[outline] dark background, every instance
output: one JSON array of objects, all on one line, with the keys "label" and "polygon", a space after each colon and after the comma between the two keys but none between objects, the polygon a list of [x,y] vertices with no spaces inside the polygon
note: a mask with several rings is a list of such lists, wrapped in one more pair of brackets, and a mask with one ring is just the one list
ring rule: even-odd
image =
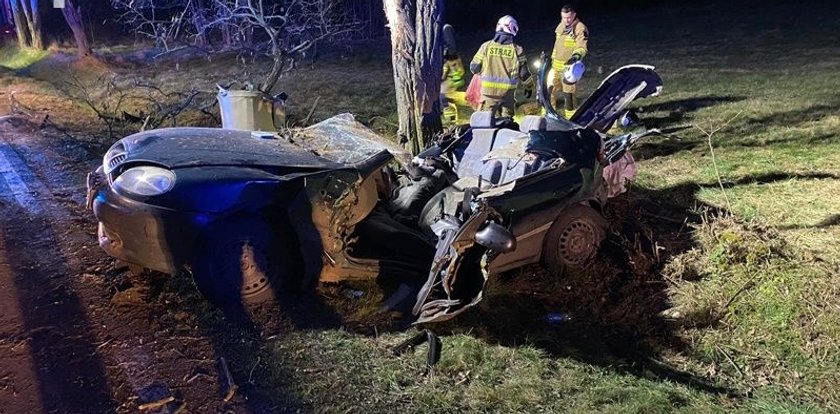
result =
[{"label": "dark background", "polygon": [[[559,0],[445,0],[445,19],[460,32],[469,32],[492,31],[498,18],[506,14],[510,14],[517,18],[523,30],[530,27],[552,23],[556,24],[559,20],[560,10],[567,1]],[[76,0],[82,8],[89,31],[95,40],[107,42],[115,37],[130,36],[115,22],[118,16],[111,6],[108,0]],[[631,9],[646,8],[665,3],[678,4],[687,4],[705,3],[705,1],[694,0],[581,0],[568,2],[576,7],[581,14],[598,13],[613,13]],[[386,35],[385,19],[381,0],[345,0],[346,5],[361,20],[366,22],[366,30],[361,32],[362,36],[372,38]],[[59,10],[53,9],[51,0],[41,0],[41,8],[45,32],[48,39],[69,41],[71,36]]]},{"label": "dark background", "polygon": [[[733,1],[711,0],[504,0],[445,0],[445,20],[454,26],[458,33],[491,34],[497,19],[506,14],[511,14],[519,21],[521,31],[526,32],[538,29],[552,28],[559,22],[562,5],[569,3],[576,8],[584,21],[592,21],[593,17],[618,17],[627,12],[655,8],[674,8],[704,6],[726,8],[736,8],[759,14],[766,5],[773,3],[791,3],[783,0],[737,0]],[[82,7],[89,33],[95,46],[133,39],[133,34],[126,31],[117,22],[118,15],[107,0],[76,0]],[[344,7],[365,23],[365,28],[355,33],[361,39],[370,39],[387,35],[387,29],[381,0],[344,0]],[[40,0],[46,42],[57,41],[70,45],[72,37],[58,9],[52,9],[52,0]],[[809,4],[829,2],[833,0],[795,1],[799,7],[805,7]]]}]

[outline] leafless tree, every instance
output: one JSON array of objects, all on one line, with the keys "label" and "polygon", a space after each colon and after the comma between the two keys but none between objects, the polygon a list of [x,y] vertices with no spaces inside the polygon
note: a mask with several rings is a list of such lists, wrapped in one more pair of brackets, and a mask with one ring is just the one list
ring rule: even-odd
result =
[{"label": "leafless tree", "polygon": [[39,0],[10,0],[9,2],[15,22],[20,47],[25,48],[44,49],[44,45],[41,30],[41,22],[39,10]]},{"label": "leafless tree", "polygon": [[58,85],[59,90],[66,96],[92,111],[103,124],[110,138],[114,138],[141,130],[158,128],[164,126],[177,126],[180,116],[188,112],[201,113],[215,118],[215,115],[209,112],[205,101],[214,101],[215,94],[201,91],[197,89],[181,90],[171,90],[148,79],[111,74],[101,76],[92,80],[84,80],[72,75],[67,81]]},{"label": "leafless tree", "polygon": [[340,0],[284,0],[280,1],[258,0],[213,0],[217,11],[217,19],[209,23],[209,27],[238,27],[245,30],[250,29],[261,34],[258,38],[263,39],[262,43],[255,44],[256,49],[264,52],[273,58],[272,69],[258,88],[262,91],[270,92],[283,72],[293,67],[296,60],[313,49],[319,41],[327,39],[336,39],[351,32],[358,24],[343,13]]},{"label": "leafless tree", "polygon": [[198,2],[202,0],[111,0],[112,7],[120,13],[118,20],[129,27],[137,34],[153,40],[156,45],[168,51],[173,44],[188,40],[187,28],[190,24],[193,16],[189,13],[201,9],[201,5],[193,5],[194,2]]},{"label": "leafless tree", "polygon": [[399,121],[399,138],[412,153],[416,154],[427,146],[433,135],[442,129],[439,101],[440,81],[442,74],[442,30],[443,0],[384,0],[385,11],[391,33],[393,66]]},{"label": "leafless tree", "polygon": [[112,138],[124,131],[125,122],[119,111],[124,110],[126,102],[129,98],[129,92],[121,83],[117,75],[101,76],[92,82],[85,81],[72,74],[68,80],[56,86],[62,93],[91,110],[107,129],[108,136]]},{"label": "leafless tree", "polygon": [[122,13],[120,20],[141,35],[152,39],[166,50],[183,43],[208,44],[211,38],[220,37],[226,48],[250,50],[257,54],[265,54],[273,59],[272,68],[258,88],[265,92],[270,92],[283,72],[293,68],[297,60],[311,52],[321,40],[336,40],[351,33],[358,25],[342,6],[342,0],[111,0],[111,4]]},{"label": "leafless tree", "polygon": [[68,26],[70,27],[75,39],[79,56],[82,57],[92,56],[92,50],[86,34],[81,12],[81,6],[75,6],[75,0],[65,0],[65,6],[62,10],[62,13]]},{"label": "leafless tree", "polygon": [[133,115],[123,112],[123,119],[139,121],[143,119],[139,130],[153,129],[167,125],[174,127],[178,125],[178,116],[190,109],[196,109],[197,97],[203,92],[193,89],[183,91],[168,90],[158,85],[143,79],[135,78],[131,84],[135,90],[132,97],[135,101],[135,106],[142,107],[141,112]]}]

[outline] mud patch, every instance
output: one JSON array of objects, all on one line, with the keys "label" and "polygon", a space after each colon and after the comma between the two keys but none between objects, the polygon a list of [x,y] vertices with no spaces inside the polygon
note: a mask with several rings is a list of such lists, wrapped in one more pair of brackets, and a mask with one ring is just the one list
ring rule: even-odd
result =
[{"label": "mud patch", "polygon": [[478,336],[489,342],[510,346],[528,345],[540,348],[552,355],[571,358],[642,376],[663,378],[708,391],[726,393],[730,392],[662,362],[672,355],[681,354],[688,348],[674,325],[662,313],[671,307],[668,291],[671,284],[662,273],[662,268],[672,255],[683,253],[691,244],[684,223],[659,220],[651,221],[643,203],[629,196],[621,196],[611,201],[604,212],[609,224],[609,232],[594,263],[584,271],[557,274],[535,265],[490,278],[485,299],[478,308],[465,314],[461,319],[432,328],[441,333],[465,333]]}]

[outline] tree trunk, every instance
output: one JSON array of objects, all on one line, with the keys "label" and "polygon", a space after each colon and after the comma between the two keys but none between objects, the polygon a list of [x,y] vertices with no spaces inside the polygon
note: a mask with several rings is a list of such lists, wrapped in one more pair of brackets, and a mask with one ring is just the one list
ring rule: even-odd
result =
[{"label": "tree trunk", "polygon": [[26,25],[28,29],[30,40],[30,46],[35,49],[42,50],[44,49],[43,39],[41,30],[39,9],[38,8],[39,0],[21,0],[22,9],[26,21]]},{"label": "tree trunk", "polygon": [[222,42],[224,46],[224,50],[228,50],[231,49],[233,42],[233,38],[230,26],[224,25],[220,28],[222,35]]},{"label": "tree trunk", "polygon": [[78,51],[78,55],[82,57],[92,56],[92,50],[88,41],[83,22],[81,12],[81,7],[74,5],[73,0],[65,0],[65,6],[62,11],[65,20],[72,31],[75,39]]},{"label": "tree trunk", "polygon": [[284,65],[286,61],[282,54],[278,53],[279,54],[274,55],[272,69],[263,82],[259,87],[259,90],[268,94],[271,94],[271,90],[273,89],[281,74],[284,68]]},{"label": "tree trunk", "polygon": [[440,91],[443,61],[442,54],[443,0],[418,0],[416,17],[417,39],[415,50],[415,69],[418,73],[419,82],[416,91],[417,108],[422,111],[415,116],[420,119],[421,129],[419,133],[422,144],[421,150],[428,146],[435,134],[439,133],[442,129],[440,101]]},{"label": "tree trunk", "polygon": [[427,146],[433,135],[441,130],[439,95],[442,70],[442,50],[440,45],[441,37],[443,4],[442,0],[385,0],[384,5],[391,32],[392,50],[392,58],[399,123],[398,135],[401,143],[415,155]]},{"label": "tree trunk", "polygon": [[280,44],[280,34],[272,29],[267,27],[265,30],[270,39],[272,46],[272,50],[273,64],[270,72],[259,88],[264,93],[270,94],[281,74],[286,60]]},{"label": "tree trunk", "polygon": [[192,17],[191,21],[196,32],[194,40],[194,45],[201,47],[204,47],[208,45],[206,32],[207,28],[207,20],[203,9],[195,2],[190,2],[189,5],[191,9],[190,13]]},{"label": "tree trunk", "polygon": [[19,46],[22,49],[27,49],[31,47],[31,43],[28,34],[27,27],[28,27],[21,8],[20,0],[11,0],[9,2],[15,23],[16,32]]},{"label": "tree trunk", "polygon": [[414,10],[412,6],[413,0],[384,0],[385,11],[391,33],[392,53],[392,60],[399,125],[398,134],[399,142],[404,145],[413,153],[417,153],[415,145],[420,146],[416,139],[417,125],[414,118],[415,110],[414,106],[415,102],[413,98],[416,82],[413,69],[415,35],[414,28]]},{"label": "tree trunk", "polygon": [[18,37],[18,42],[21,48],[27,48],[44,49],[43,40],[40,25],[40,16],[38,10],[38,0],[11,0],[10,3],[16,26]]}]

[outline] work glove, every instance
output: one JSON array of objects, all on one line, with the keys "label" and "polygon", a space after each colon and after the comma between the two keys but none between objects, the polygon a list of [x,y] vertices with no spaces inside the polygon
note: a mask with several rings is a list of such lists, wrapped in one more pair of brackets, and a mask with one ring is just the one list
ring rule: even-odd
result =
[{"label": "work glove", "polygon": [[565,62],[566,65],[570,65],[580,60],[581,60],[581,56],[578,54],[573,54],[570,59]]}]

